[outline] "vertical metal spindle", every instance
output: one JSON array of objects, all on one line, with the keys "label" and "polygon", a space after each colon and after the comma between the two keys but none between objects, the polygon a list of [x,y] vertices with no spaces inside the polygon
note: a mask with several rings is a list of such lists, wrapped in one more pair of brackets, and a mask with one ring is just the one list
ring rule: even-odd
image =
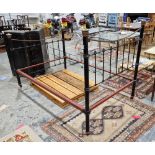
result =
[{"label": "vertical metal spindle", "polygon": [[64,64],[64,68],[67,69],[66,55],[65,44],[65,37],[64,39],[65,30],[66,29],[62,28],[62,40],[63,50]]},{"label": "vertical metal spindle", "polygon": [[104,60],[105,53],[105,49],[103,47],[102,51],[103,55],[103,65],[102,78],[102,82],[104,82],[105,78],[104,72],[104,68],[105,68],[104,64],[105,60],[104,62],[105,58]]},{"label": "vertical metal spindle", "polygon": [[134,62],[135,55],[136,47],[136,41],[135,39],[134,46],[133,57],[132,66],[133,68]]},{"label": "vertical metal spindle", "polygon": [[112,46],[110,46],[110,79],[111,77],[111,71],[112,59]]},{"label": "vertical metal spindle", "polygon": [[[58,45],[57,46],[59,54],[59,58],[62,58],[61,57],[60,48],[59,41],[58,39]],[[59,59],[59,64],[61,64],[61,60]]]},{"label": "vertical metal spindle", "polygon": [[124,63],[124,59],[125,49],[126,43],[124,38],[124,40],[123,43],[124,41],[123,48],[123,52],[122,65],[122,71],[123,73]]},{"label": "vertical metal spindle", "polygon": [[116,73],[117,75],[118,65],[118,58],[119,46],[119,41],[117,41],[117,45],[116,54]]},{"label": "vertical metal spindle", "polygon": [[53,53],[54,61],[54,65],[56,65],[55,59],[56,61],[55,54],[55,50],[53,40],[52,41],[52,45]]},{"label": "vertical metal spindle", "polygon": [[136,60],[134,73],[134,77],[132,87],[131,98],[132,100],[135,94],[135,89],[137,81],[138,70],[140,57],[141,53],[141,49],[142,45],[143,35],[145,23],[143,20],[141,23],[141,27],[139,40],[137,54]]},{"label": "vertical metal spindle", "polygon": [[94,69],[95,75],[95,86],[97,82],[96,81],[96,51],[94,51],[95,61],[95,71]]},{"label": "vertical metal spindle", "polygon": [[153,101],[155,92],[155,75],[153,75],[153,77],[154,81],[152,91],[151,101]]},{"label": "vertical metal spindle", "polygon": [[129,44],[128,49],[129,49],[128,54],[127,69],[129,68],[130,55],[131,44],[130,46],[131,42],[129,37],[129,39],[129,43],[128,46]]},{"label": "vertical metal spindle", "polygon": [[89,100],[89,62],[88,47],[88,34],[89,34],[88,30],[83,30],[82,32],[83,36],[83,40],[84,52],[84,74],[85,90],[85,109],[86,125],[86,134],[88,135],[90,131],[90,120],[89,115],[90,115]]}]

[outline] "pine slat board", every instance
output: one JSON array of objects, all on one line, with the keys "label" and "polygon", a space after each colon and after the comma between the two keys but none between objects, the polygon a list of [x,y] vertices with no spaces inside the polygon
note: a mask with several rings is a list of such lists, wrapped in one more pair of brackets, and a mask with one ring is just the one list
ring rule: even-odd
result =
[{"label": "pine slat board", "polygon": [[[57,72],[53,74],[49,74],[40,76],[35,78],[37,80],[59,92],[71,99],[75,100],[79,100],[80,98],[84,96],[84,77],[81,76],[77,74],[67,70],[63,70],[58,72]],[[46,96],[56,104],[62,108],[64,108],[69,105],[69,104],[64,101],[58,97],[48,91],[37,85],[33,83],[32,82],[32,86],[38,90]],[[92,91],[98,88],[98,86],[94,86],[94,82],[92,81],[90,81],[90,85],[91,89],[90,90]]]},{"label": "pine slat board", "polygon": [[47,76],[52,79],[50,80],[52,80],[56,83],[60,85],[69,90],[77,95],[83,93],[82,91],[76,88],[62,80],[61,80],[56,77],[52,75]]},{"label": "pine slat board", "polygon": [[[64,71],[60,71],[53,74],[60,79],[65,81],[65,82],[70,84],[79,89],[82,91],[84,91],[84,77],[80,75],[75,73],[68,70],[62,70]],[[95,88],[99,86],[94,86],[95,84],[94,82],[90,80],[89,83],[90,87],[91,87],[90,89],[91,91],[95,89],[97,89]]]}]

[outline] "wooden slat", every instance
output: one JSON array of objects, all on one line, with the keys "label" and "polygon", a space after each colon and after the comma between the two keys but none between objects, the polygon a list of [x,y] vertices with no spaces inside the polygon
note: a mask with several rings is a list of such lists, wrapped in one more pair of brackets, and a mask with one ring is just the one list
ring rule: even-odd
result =
[{"label": "wooden slat", "polygon": [[37,79],[46,84],[52,88],[53,88],[59,92],[64,94],[66,96],[70,98],[73,98],[77,95],[73,93],[63,87],[49,79],[45,77],[40,77],[42,78],[37,78]]},{"label": "wooden slat", "polygon": [[84,91],[84,83],[81,81],[69,75],[64,73],[64,72],[61,71],[59,72],[54,73],[55,76],[60,79],[73,86],[81,90],[82,91]]},{"label": "wooden slat", "polygon": [[[67,70],[62,70],[64,71],[61,71],[54,73],[55,76],[64,81],[67,83],[68,83],[81,90],[82,91],[84,91],[84,78],[81,76],[75,73],[71,72]],[[95,85],[93,81],[90,80],[90,91],[92,91],[98,88],[97,84],[96,86],[93,85]]]},{"label": "wooden slat", "polygon": [[[84,82],[84,77],[83,77],[80,75],[75,73],[68,70],[63,70],[63,72],[81,81]],[[89,80],[89,83],[90,87],[94,86],[96,84],[91,80]]]},{"label": "wooden slat", "polygon": [[67,83],[60,79],[59,79],[56,77],[52,75],[47,75],[46,77],[50,78],[51,80],[63,87],[71,91],[72,92],[77,95],[81,94],[85,93],[84,92],[73,86]]}]

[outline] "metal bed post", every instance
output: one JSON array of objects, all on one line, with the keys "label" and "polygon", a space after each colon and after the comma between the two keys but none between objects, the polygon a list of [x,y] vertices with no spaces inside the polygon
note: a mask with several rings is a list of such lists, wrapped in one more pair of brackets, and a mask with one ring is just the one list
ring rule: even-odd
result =
[{"label": "metal bed post", "polygon": [[[54,60],[56,59],[55,55],[55,51],[53,39],[52,42],[53,52],[53,56]],[[56,62],[54,61],[54,65],[56,66]]]},{"label": "metal bed post", "polygon": [[[59,41],[58,39],[58,43],[57,46],[59,54],[59,59],[61,57],[60,48]],[[61,60],[59,60],[59,64],[61,64]]]},{"label": "metal bed post", "polygon": [[122,68],[121,72],[123,72],[124,67],[123,69],[124,63],[125,52],[125,48],[126,44],[125,39],[123,39],[123,44],[124,42],[123,47],[123,53],[122,64]]},{"label": "metal bed post", "polygon": [[22,87],[21,80],[19,74],[15,71],[17,71],[16,62],[15,64],[14,50],[12,47],[12,42],[11,37],[12,39],[12,34],[9,33],[7,34],[6,35],[8,39],[8,47],[9,51],[8,51],[12,57],[13,66],[15,66],[13,68],[18,82],[18,84],[21,88]]},{"label": "metal bed post", "polygon": [[117,41],[116,46],[117,44],[116,53],[116,63],[115,61],[116,67],[115,65],[116,69],[116,75],[118,71],[118,58],[119,46],[119,41]]},{"label": "metal bed post", "polygon": [[155,91],[155,75],[153,75],[154,82],[153,85],[152,92],[151,101],[153,102]]},{"label": "metal bed post", "polygon": [[99,40],[98,44],[99,48],[99,52],[101,52],[102,46],[101,47],[100,37],[101,35],[100,30],[100,26],[99,28]]},{"label": "metal bed post", "polygon": [[112,56],[112,46],[110,46],[110,79],[111,77],[111,72],[112,60],[111,62]]},{"label": "metal bed post", "polygon": [[132,64],[132,68],[134,64],[135,53],[136,51],[136,46],[137,44],[136,39],[133,45],[134,45],[134,46],[133,59]]},{"label": "metal bed post", "polygon": [[134,76],[133,82],[132,86],[131,99],[133,99],[135,94],[135,89],[137,81],[138,70],[140,57],[141,53],[142,42],[143,38],[144,29],[145,23],[143,20],[141,23],[141,27],[139,40],[137,54],[135,65]]},{"label": "metal bed post", "polygon": [[66,55],[65,44],[65,40],[64,36],[65,32],[65,28],[62,28],[62,41],[63,49],[64,63],[64,68],[67,69],[66,59]]},{"label": "metal bed post", "polygon": [[83,40],[84,52],[83,56],[84,58],[84,76],[85,90],[84,89],[85,93],[85,111],[84,111],[86,119],[86,134],[88,135],[90,131],[90,126],[89,121],[90,121],[89,117],[90,113],[89,102],[89,61],[88,46],[88,37],[89,33],[88,30],[83,30],[82,32],[83,36]]},{"label": "metal bed post", "polygon": [[129,65],[130,61],[129,63],[130,59],[130,55],[131,45],[131,41],[129,37],[128,42],[129,40],[128,45],[128,56],[127,65],[127,69],[129,69]]},{"label": "metal bed post", "polygon": [[96,52],[97,53],[95,49],[94,53],[95,59],[95,71],[94,69],[95,77],[95,86],[97,84],[96,73],[96,64],[97,66],[96,61],[96,54],[97,56]]},{"label": "metal bed post", "polygon": [[105,58],[104,60],[105,54],[105,50],[104,47],[102,51],[103,57],[102,55],[103,59],[103,64],[102,77],[102,82],[104,82],[105,78],[104,72],[105,64],[104,66]]}]

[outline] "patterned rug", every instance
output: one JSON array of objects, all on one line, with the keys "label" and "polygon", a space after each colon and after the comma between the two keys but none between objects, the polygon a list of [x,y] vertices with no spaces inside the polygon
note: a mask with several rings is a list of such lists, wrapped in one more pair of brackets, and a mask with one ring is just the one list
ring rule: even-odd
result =
[{"label": "patterned rug", "polygon": [[10,134],[0,139],[0,142],[40,142],[42,141],[34,132],[29,126],[23,126],[17,129],[17,130]]},{"label": "patterned rug", "polygon": [[[139,72],[138,77],[138,81],[137,83],[135,95],[139,98],[141,99],[145,97],[150,93],[151,93],[153,86],[153,78],[151,77],[151,73],[149,71],[143,70]],[[130,81],[126,79],[118,76],[115,76],[113,77],[112,78],[105,81],[104,84],[113,88],[118,89],[122,87],[128,83]],[[120,75],[123,75],[127,77],[129,77],[133,79],[133,77],[134,73],[131,71],[125,71]],[[129,95],[131,94],[132,86],[131,84],[130,87],[127,88],[123,91],[125,92],[129,94]]]},{"label": "patterned rug", "polygon": [[[117,142],[136,141],[140,135],[144,133],[155,124],[155,108],[149,106],[144,104],[138,100],[130,100],[130,98],[125,96],[121,94],[118,94],[101,105],[92,111],[90,115],[90,130],[91,134],[89,136],[85,135],[85,115],[77,110],[73,108],[68,109],[65,113],[61,115],[59,121],[58,119],[54,119],[42,125],[42,129],[56,141],[62,142],[66,141],[73,142],[81,141],[92,142],[98,142],[113,141]],[[99,100],[101,96],[103,97],[113,92],[112,90],[105,88],[104,89],[94,93],[93,96],[91,93],[90,99],[92,105],[95,100]],[[83,100],[80,104],[84,104]],[[104,94],[97,94],[101,92]]]}]

